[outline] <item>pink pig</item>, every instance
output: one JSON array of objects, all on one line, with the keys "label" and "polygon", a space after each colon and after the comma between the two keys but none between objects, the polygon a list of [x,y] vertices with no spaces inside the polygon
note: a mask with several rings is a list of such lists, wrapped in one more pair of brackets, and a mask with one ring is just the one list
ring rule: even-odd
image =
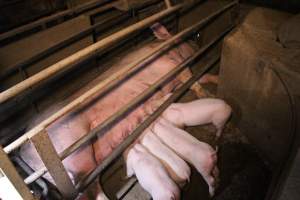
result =
[{"label": "pink pig", "polygon": [[161,117],[153,126],[153,132],[168,146],[174,151],[182,158],[194,166],[208,184],[209,188],[210,195],[214,195],[215,185],[215,180],[218,170],[216,164],[217,158],[216,151],[209,145],[203,142],[199,141],[187,132],[176,127],[166,120]]},{"label": "pink pig", "polygon": [[144,134],[144,136],[140,139],[140,143],[145,147],[146,147],[148,151],[160,160],[167,170],[172,179],[179,185],[183,185],[187,182],[188,182],[191,174],[190,167],[174,152],[171,149],[161,142],[159,138],[149,129],[147,129]]},{"label": "pink pig", "polygon": [[177,186],[169,176],[163,165],[140,144],[135,144],[134,147],[129,150],[126,159],[127,172],[127,176],[130,177],[135,174],[141,186],[152,196],[153,200],[180,200],[180,191]]},{"label": "pink pig", "polygon": [[174,103],[169,106],[163,114],[163,117],[173,124],[177,126],[177,127],[190,126],[202,125],[212,123],[217,129],[216,138],[220,137],[225,124],[229,118],[231,114],[231,107],[222,100],[220,99],[208,98],[204,98],[206,99],[201,99],[186,103]]}]

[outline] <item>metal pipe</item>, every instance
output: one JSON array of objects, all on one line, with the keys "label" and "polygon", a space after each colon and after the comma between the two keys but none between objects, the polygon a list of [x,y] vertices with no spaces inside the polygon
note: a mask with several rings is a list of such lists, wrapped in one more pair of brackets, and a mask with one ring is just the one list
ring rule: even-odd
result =
[{"label": "metal pipe", "polygon": [[47,56],[48,56],[62,48],[67,46],[90,34],[95,30],[99,31],[98,29],[104,30],[107,27],[106,23],[113,21],[114,23],[118,23],[118,22],[128,18],[130,15],[126,13],[125,15],[123,14],[116,16],[118,17],[113,17],[109,19],[105,22],[97,23],[74,35],[58,43],[47,49],[36,54],[24,61],[22,61],[12,66],[8,67],[8,69],[0,73],[0,80],[1,80],[10,75],[14,73],[19,69],[22,68],[22,69],[42,59]]},{"label": "metal pipe", "polygon": [[[93,88],[88,91],[76,99],[48,118],[42,122],[37,126],[26,133],[10,144],[5,147],[4,149],[6,153],[9,153],[24,143],[31,137],[47,127],[49,125],[72,110],[81,105],[92,96],[96,94],[99,90],[103,88],[109,83],[117,79],[128,72],[131,69],[128,67],[124,67],[123,69],[101,82]],[[176,8],[171,10],[173,12],[177,10],[182,6]],[[170,9],[169,12],[167,13],[170,13]]]},{"label": "metal pipe", "polygon": [[[21,158],[17,155],[15,155],[11,157],[11,160],[17,163],[20,167],[21,168],[22,168],[27,175],[34,173],[34,172],[28,164]],[[45,197],[47,196],[49,191],[48,187],[46,183],[42,178],[38,178],[36,181],[36,183],[41,189],[42,187],[42,196]]]},{"label": "metal pipe", "polygon": [[217,56],[217,57],[213,59],[206,65],[195,75],[191,78],[182,86],[175,92],[173,93],[171,97],[167,100],[151,115],[139,126],[133,131],[133,133],[126,138],[107,158],[103,160],[103,162],[99,165],[87,176],[77,183],[76,188],[78,191],[82,191],[91,183],[92,183],[95,178],[102,172],[114,161],[122,154],[124,150],[136,140],[148,126],[150,126],[152,122],[154,122],[170,104],[177,100],[178,98],[184,94],[184,92],[190,88],[208,69],[218,62],[219,58],[219,56]]},{"label": "metal pipe", "polygon": [[125,67],[121,70],[114,74],[110,77],[101,82],[93,88],[82,95],[45,120],[25,134],[4,148],[5,152],[9,153],[27,141],[31,137],[39,132],[45,128],[56,120],[64,115],[68,112],[84,103],[90,97],[96,94],[102,89],[111,88],[120,82],[120,80],[123,80],[139,68],[141,63],[145,63],[149,61],[148,57],[157,55],[157,51],[161,51],[169,45],[176,43],[177,40],[183,36],[184,36],[200,27],[204,25],[212,19],[222,13],[236,4],[231,3],[221,9],[210,16],[202,20],[198,23],[192,26],[177,34],[157,47],[153,49],[153,51],[145,55],[138,60]]},{"label": "metal pipe", "polygon": [[116,194],[116,198],[119,200],[119,199],[123,199],[124,197],[133,186],[134,188],[134,186],[137,182],[137,181],[136,177],[131,177],[127,182]]},{"label": "metal pipe", "polygon": [[165,0],[166,7],[168,8],[172,7],[171,1],[169,0]]},{"label": "metal pipe", "polygon": [[101,50],[120,40],[133,33],[150,25],[158,20],[171,14],[177,11],[183,7],[183,5],[178,5],[160,12],[156,14],[132,25],[105,38],[83,49],[52,65],[38,73],[25,80],[6,90],[0,94],[0,104],[16,96],[20,93],[57,73],[67,69],[68,66],[76,64],[96,54]]},{"label": "metal pipe", "polygon": [[107,3],[110,1],[105,1],[105,2],[97,0],[95,1],[89,2],[71,9],[66,10],[50,16],[42,18],[33,22],[29,24],[24,25],[4,33],[0,35],[0,41],[2,41],[23,33],[35,28],[42,26],[52,21],[57,20],[63,18],[67,16],[75,16],[88,10],[96,7],[99,6],[103,5],[103,11],[111,8],[116,4],[119,2],[115,2]]},{"label": "metal pipe", "polygon": [[[19,68],[24,68],[36,62],[53,53],[54,53],[60,49],[69,45],[90,34],[95,30],[97,30],[97,32],[102,31],[107,28],[107,24],[111,22],[113,22],[113,26],[114,25],[130,17],[130,13],[126,12],[111,18],[104,22],[96,23],[82,31],[74,35],[43,51],[31,57],[12,66],[7,67],[7,69],[2,72],[0,72],[0,80],[5,79],[5,77],[9,76],[16,72]],[[97,9],[91,13],[89,11],[89,15],[94,15],[102,11],[106,10],[105,8],[101,7],[100,8],[102,9]],[[145,6],[150,4],[150,2],[145,2],[147,3],[142,5],[136,8],[137,9],[143,8]],[[156,0],[151,3],[158,1],[159,0]]]},{"label": "metal pipe", "polygon": [[[78,140],[69,147],[59,154],[62,160],[71,154],[84,144],[97,135],[100,136],[99,133],[101,133],[101,137],[104,133],[104,130],[111,126],[119,120],[122,116],[128,112],[128,110],[132,109],[142,101],[157,90],[164,82],[168,80],[173,76],[181,72],[187,64],[197,57],[202,54],[211,46],[224,36],[227,32],[233,28],[231,27],[228,29],[213,40],[208,44],[203,47],[189,59],[184,62],[176,68],[170,72],[140,95],[131,102],[125,106],[120,110],[102,123],[92,130],[87,134]],[[32,182],[47,172],[47,169],[44,167],[35,172],[25,179],[25,182],[28,184]],[[177,40],[178,38],[174,36],[172,39]],[[156,54],[160,54],[163,52],[156,52]],[[178,34],[182,35],[182,32]],[[150,60],[145,60],[148,61]],[[111,88],[106,88],[109,89]]]}]

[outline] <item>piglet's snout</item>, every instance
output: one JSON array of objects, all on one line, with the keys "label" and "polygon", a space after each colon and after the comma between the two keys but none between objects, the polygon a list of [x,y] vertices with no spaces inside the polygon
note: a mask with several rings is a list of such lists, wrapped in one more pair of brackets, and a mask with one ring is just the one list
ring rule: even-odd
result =
[{"label": "piglet's snout", "polygon": [[135,174],[141,186],[152,196],[153,200],[172,200],[170,199],[179,200],[180,198],[180,191],[177,186],[169,176],[163,165],[161,164],[159,160],[152,155],[140,144],[136,144],[133,148],[129,150],[126,160],[127,170],[127,175],[131,175]]}]

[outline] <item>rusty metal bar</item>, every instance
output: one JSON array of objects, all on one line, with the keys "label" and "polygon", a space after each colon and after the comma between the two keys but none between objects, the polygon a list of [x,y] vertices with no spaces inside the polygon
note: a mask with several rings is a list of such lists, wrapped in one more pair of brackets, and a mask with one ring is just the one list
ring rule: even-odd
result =
[{"label": "rusty metal bar", "polygon": [[48,22],[54,21],[58,19],[61,19],[68,16],[76,16],[88,10],[95,8],[95,7],[103,5],[103,11],[111,8],[118,2],[114,2],[108,3],[110,1],[103,1],[95,0],[97,1],[88,2],[82,5],[75,7],[75,8],[60,12],[56,14],[46,17],[40,19],[33,22],[14,29],[4,33],[0,35],[0,41],[2,41],[23,33],[38,27],[45,26],[45,24],[50,23]]},{"label": "rusty metal bar", "polygon": [[46,130],[42,131],[31,138],[31,141],[35,147],[41,159],[48,170],[55,183],[55,184],[58,189],[66,199],[73,199],[77,196],[77,192],[73,184],[56,151],[50,139]]},{"label": "rusty metal bar", "polygon": [[112,44],[139,30],[144,28],[152,24],[158,20],[180,10],[184,5],[178,5],[171,8],[169,8],[143,20],[132,25],[105,38],[83,49],[52,65],[38,73],[8,89],[1,93],[0,94],[0,104],[14,97],[23,92],[29,88],[50,77],[57,73],[67,69],[68,66],[76,64],[96,54],[101,50],[108,47]]},{"label": "rusty metal bar", "polygon": [[132,134],[125,139],[106,159],[104,159],[102,163],[96,167],[96,169],[89,174],[89,175],[84,178],[76,185],[76,189],[78,189],[78,191],[82,191],[91,183],[92,183],[95,178],[102,172],[114,161],[121,155],[126,148],[130,145],[141,135],[143,131],[151,125],[151,123],[155,121],[169,105],[175,101],[181,96],[210,68],[219,61],[219,56],[217,56],[217,57],[213,59],[206,65],[195,75],[191,78],[182,86],[175,92],[173,93],[171,97],[164,102],[159,108],[142,123],[134,130]]},{"label": "rusty metal bar", "polygon": [[32,194],[29,190],[25,183],[24,184],[23,180],[18,173],[16,169],[10,160],[8,156],[2,148],[2,146],[0,146],[0,169],[3,170],[4,173],[7,177],[12,183],[15,188],[19,193],[23,199],[28,200],[33,200],[35,199]]},{"label": "rusty metal bar", "polygon": [[68,112],[77,107],[81,105],[92,96],[99,92],[102,88],[105,90],[111,88],[116,85],[130,75],[135,71],[139,69],[141,64],[149,62],[151,56],[157,56],[157,52],[159,51],[163,52],[163,50],[168,48],[168,45],[171,45],[177,42],[182,37],[202,26],[206,25],[205,24],[236,4],[235,2],[229,4],[213,14],[194,25],[177,34],[157,47],[153,49],[153,51],[145,55],[138,60],[123,68],[109,78],[101,82],[93,88],[82,95],[63,108],[31,130],[4,148],[4,150],[8,153],[19,147],[21,145],[28,140],[28,138],[42,130],[56,120],[64,115]]},{"label": "rusty metal bar", "polygon": [[[160,88],[162,84],[168,80],[172,77],[184,70],[185,66],[189,64],[192,60],[204,53],[207,49],[221,39],[226,34],[233,28],[231,27],[225,31],[213,40],[208,44],[203,47],[194,55],[179,66],[170,72],[140,95],[131,102],[125,106],[120,110],[91,131],[87,134],[78,140],[69,147],[59,154],[62,161],[64,159],[75,151],[81,146],[97,135],[99,136],[99,133],[104,134],[104,130],[113,125],[122,116],[128,112],[128,110],[132,109],[135,107],[146,98]],[[34,181],[48,171],[45,167],[38,170],[26,178],[25,181],[28,184]]]}]

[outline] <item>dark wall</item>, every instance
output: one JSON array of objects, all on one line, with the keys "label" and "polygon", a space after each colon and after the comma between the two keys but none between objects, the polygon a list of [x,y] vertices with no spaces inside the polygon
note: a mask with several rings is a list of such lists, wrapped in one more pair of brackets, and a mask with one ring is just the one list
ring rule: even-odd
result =
[{"label": "dark wall", "polygon": [[261,0],[242,0],[239,2],[244,3],[255,4],[255,5],[267,7],[273,8],[286,11],[295,13],[299,13],[300,11],[300,1],[298,0]]},{"label": "dark wall", "polygon": [[32,21],[44,16],[49,15],[60,10],[66,8],[64,0],[14,0],[10,1],[0,0],[0,33],[4,32],[16,27]]}]

